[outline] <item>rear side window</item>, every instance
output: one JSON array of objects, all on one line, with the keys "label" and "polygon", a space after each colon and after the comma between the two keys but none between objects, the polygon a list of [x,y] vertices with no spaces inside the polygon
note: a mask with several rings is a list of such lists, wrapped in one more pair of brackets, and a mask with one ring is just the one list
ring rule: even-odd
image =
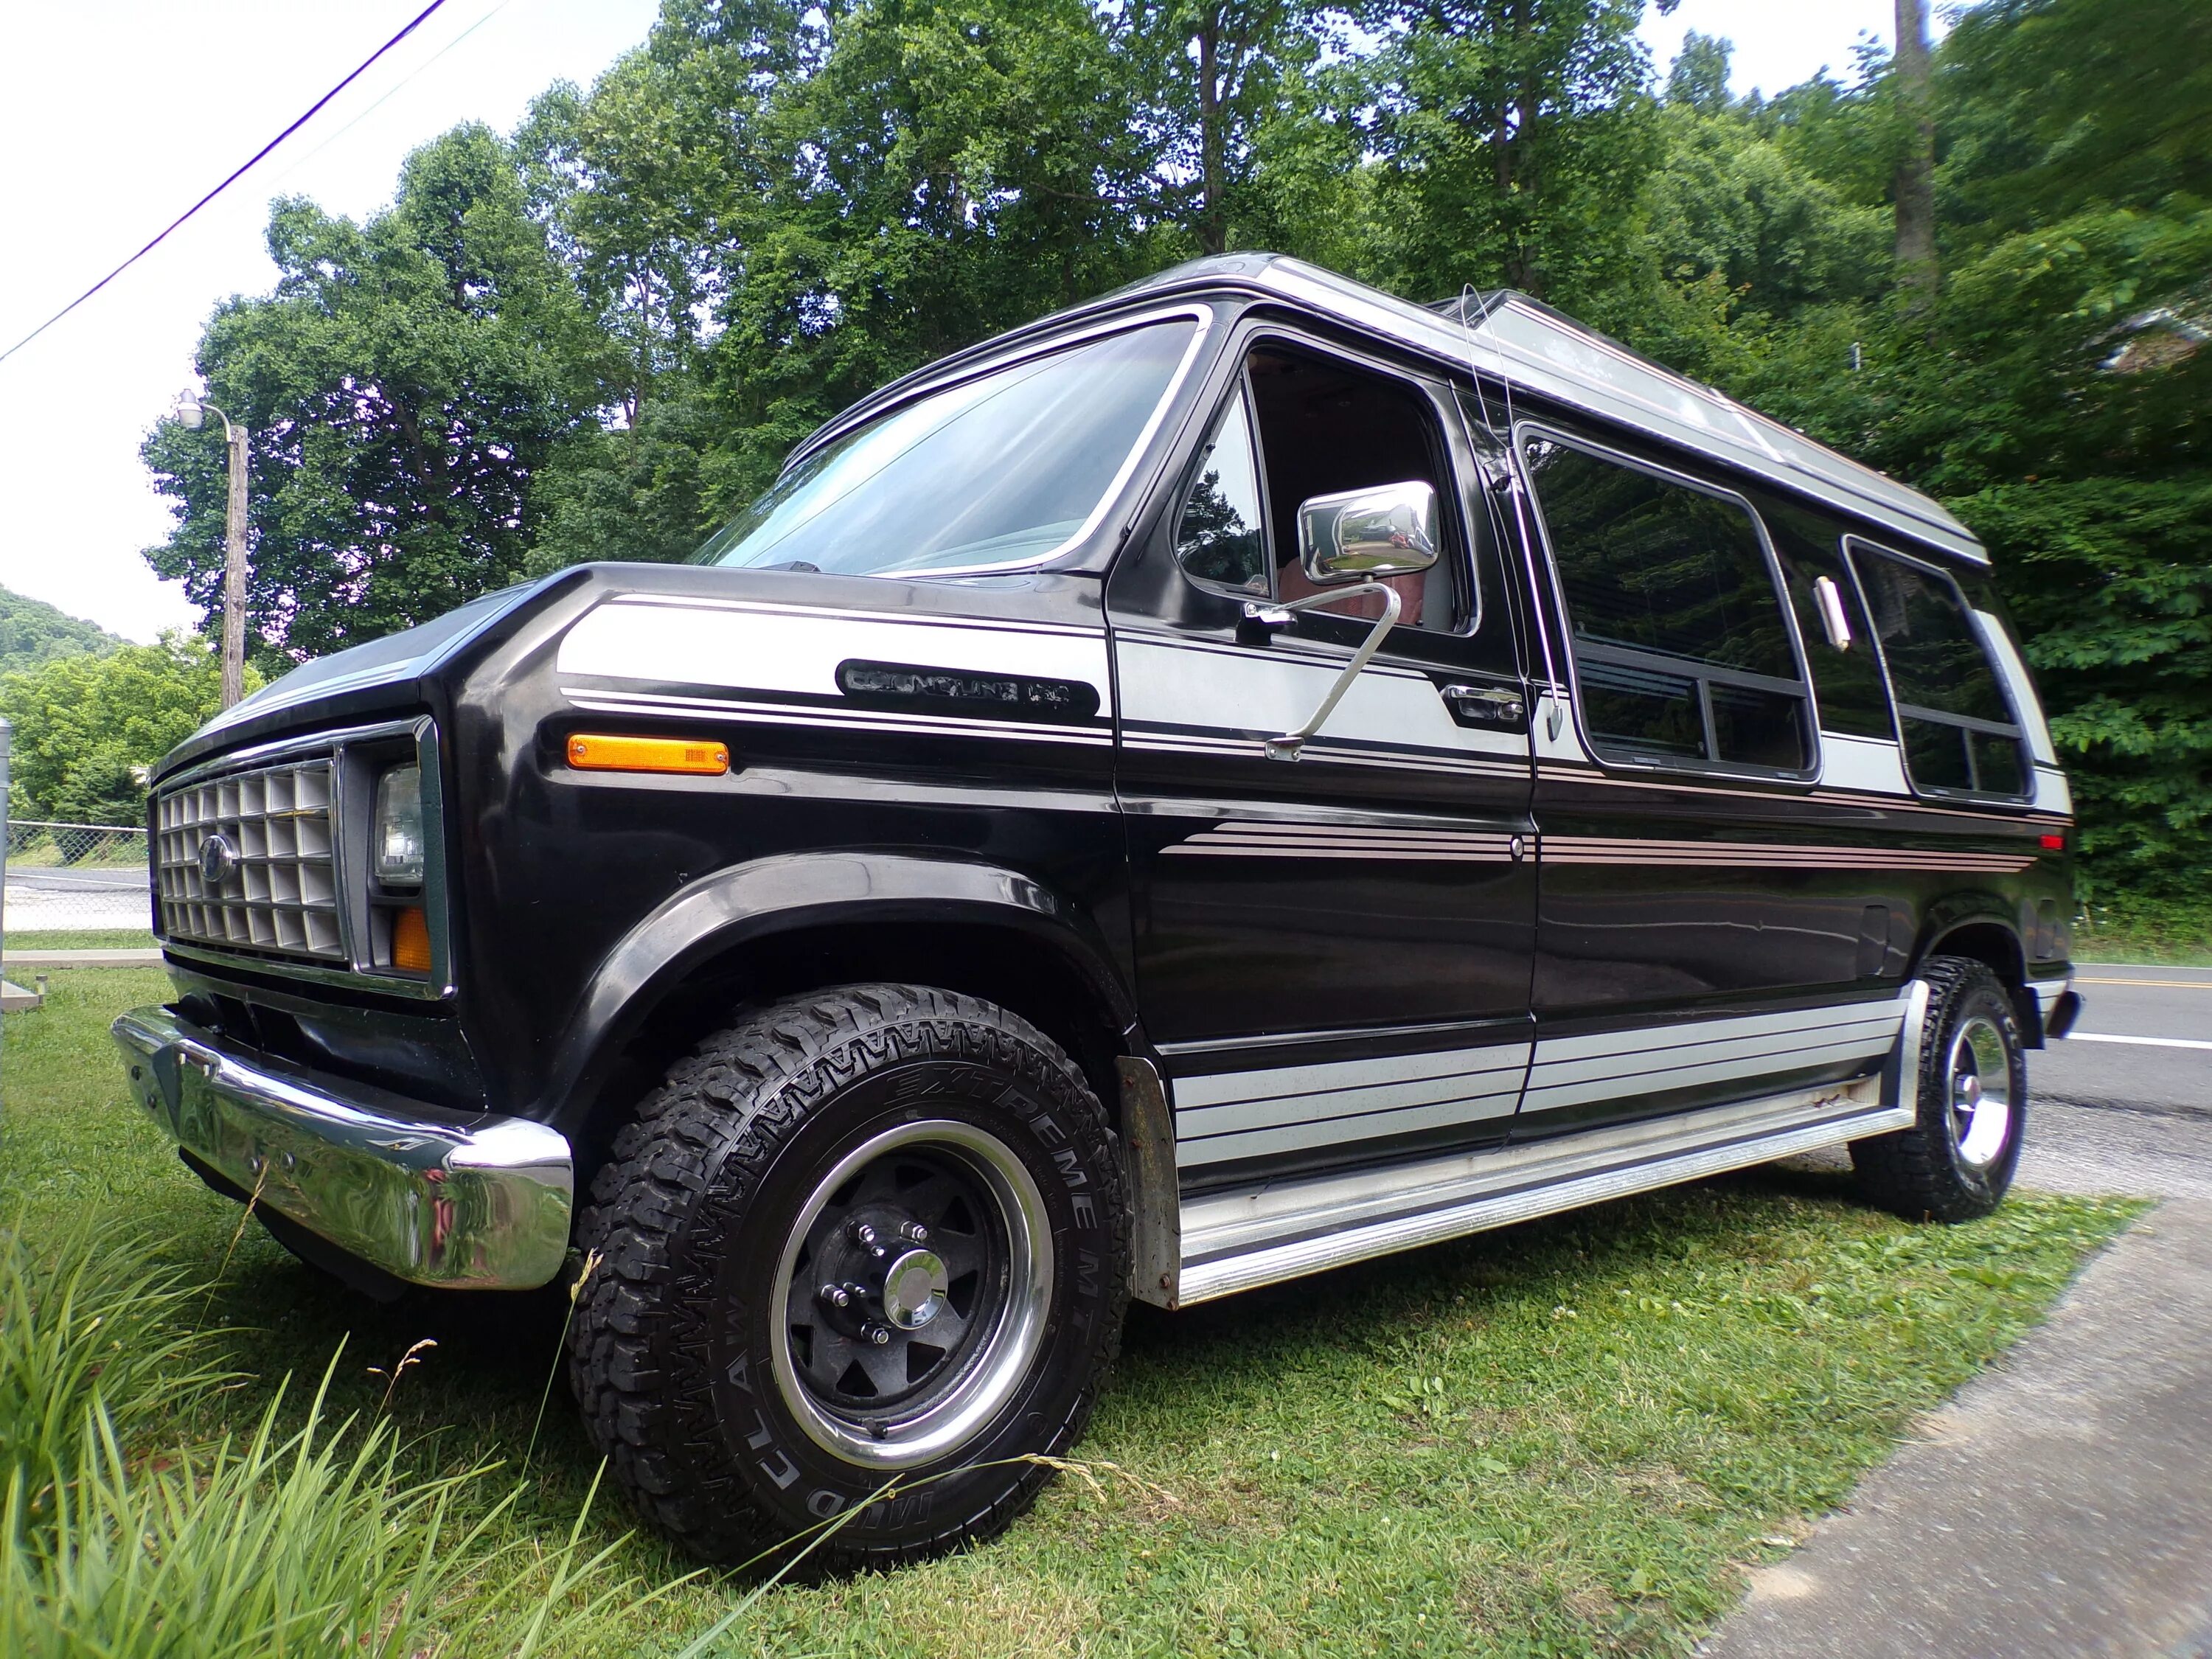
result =
[{"label": "rear side window", "polygon": [[1937,571],[1853,540],[1848,545],[1894,696],[1908,771],[1915,786],[1925,791],[2020,798],[2028,792],[2029,772],[2021,730],[2002,688],[1998,673],[1956,585]]},{"label": "rear side window", "polygon": [[[1841,532],[1813,515],[1762,498],[1758,506],[1778,558],[1811,670],[1822,730],[1849,735],[1890,740],[1896,735],[1870,626],[1843,556]],[[1830,582],[1844,620],[1846,640],[1838,645],[1822,614],[1816,583]]]},{"label": "rear side window", "polygon": [[1601,756],[1802,773],[1812,764],[1807,690],[1756,520],[1741,501],[1546,437],[1522,444],[1565,604],[1585,726]]}]

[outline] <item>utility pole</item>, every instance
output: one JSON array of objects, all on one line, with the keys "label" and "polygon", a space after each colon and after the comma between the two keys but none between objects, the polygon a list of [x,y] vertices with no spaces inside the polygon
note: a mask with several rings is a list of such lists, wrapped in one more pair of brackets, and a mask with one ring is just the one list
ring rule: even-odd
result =
[{"label": "utility pole", "polygon": [[179,398],[174,416],[189,429],[198,429],[209,410],[224,421],[228,465],[220,705],[227,710],[243,696],[243,678],[246,562],[247,494],[250,459],[248,428],[235,422],[220,407],[187,393]]},{"label": "utility pole", "polygon": [[242,698],[246,597],[247,491],[250,456],[247,428],[233,423],[226,414],[224,417],[228,453],[228,477],[221,675],[221,707],[228,708]]},{"label": "utility pole", "polygon": [[1911,310],[1923,313],[1933,307],[1941,279],[1936,243],[1933,184],[1935,137],[1932,103],[1930,55],[1927,26],[1927,0],[1894,0],[1897,37],[1894,61],[1898,94],[1905,130],[1894,173],[1895,247],[1899,281]]}]

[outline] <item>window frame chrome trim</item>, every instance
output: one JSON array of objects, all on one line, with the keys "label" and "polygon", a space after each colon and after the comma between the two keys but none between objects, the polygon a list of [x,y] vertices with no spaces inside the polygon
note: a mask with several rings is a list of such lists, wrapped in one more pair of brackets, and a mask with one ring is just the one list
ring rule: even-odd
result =
[{"label": "window frame chrome trim", "polygon": [[[925,398],[957,388],[984,376],[1110,336],[1178,319],[1194,321],[1196,327],[1182,356],[1111,480],[1078,529],[1048,552],[1015,560],[961,566],[878,572],[836,573],[888,580],[924,580],[982,574],[1003,574],[1045,568],[1091,540],[1127,495],[1139,471],[1182,393],[1218,320],[1212,307],[1195,302],[1098,319],[1086,327],[1024,343],[1010,352],[963,366],[962,372],[926,380],[877,409],[857,404],[852,414],[867,409],[860,418],[826,424],[787,456],[777,481],[829,443],[889,416]],[[751,567],[702,564],[701,568],[748,568]]]}]

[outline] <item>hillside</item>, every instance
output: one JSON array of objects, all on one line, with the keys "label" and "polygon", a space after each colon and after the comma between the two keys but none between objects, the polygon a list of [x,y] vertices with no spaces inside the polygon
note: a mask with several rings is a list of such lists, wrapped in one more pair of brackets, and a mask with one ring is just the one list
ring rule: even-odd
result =
[{"label": "hillside", "polygon": [[51,605],[0,587],[0,674],[36,668],[60,658],[88,652],[103,652],[125,642],[90,623],[70,616]]}]

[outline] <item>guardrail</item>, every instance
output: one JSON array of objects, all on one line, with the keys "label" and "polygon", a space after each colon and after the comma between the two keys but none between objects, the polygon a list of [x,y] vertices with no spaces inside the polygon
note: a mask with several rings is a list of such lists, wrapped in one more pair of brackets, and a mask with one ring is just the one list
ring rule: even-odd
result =
[{"label": "guardrail", "polygon": [[7,938],[30,946],[41,933],[149,932],[150,923],[146,832],[143,828],[9,819],[6,830],[4,911]]}]

